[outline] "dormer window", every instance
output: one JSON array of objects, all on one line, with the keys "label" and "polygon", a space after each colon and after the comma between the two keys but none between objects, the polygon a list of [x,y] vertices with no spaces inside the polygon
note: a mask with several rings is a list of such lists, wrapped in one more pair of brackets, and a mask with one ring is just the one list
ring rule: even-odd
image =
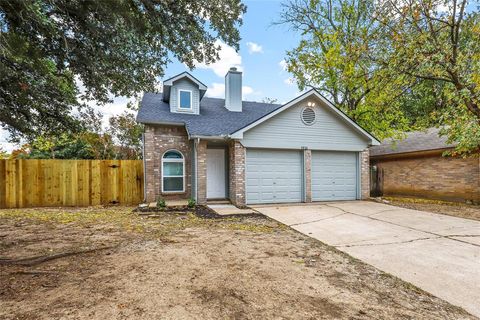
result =
[{"label": "dormer window", "polygon": [[178,99],[179,103],[179,109],[184,110],[192,110],[192,92],[188,90],[179,90],[178,96],[179,95]]}]

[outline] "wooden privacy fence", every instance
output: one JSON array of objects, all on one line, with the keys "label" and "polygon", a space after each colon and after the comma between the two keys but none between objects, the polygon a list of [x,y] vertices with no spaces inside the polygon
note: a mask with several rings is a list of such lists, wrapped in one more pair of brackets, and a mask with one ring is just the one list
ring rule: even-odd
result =
[{"label": "wooden privacy fence", "polygon": [[46,160],[27,159],[23,160],[0,160],[0,208],[15,208],[45,206],[80,206],[116,204],[137,204],[143,201],[143,162],[138,160]]}]

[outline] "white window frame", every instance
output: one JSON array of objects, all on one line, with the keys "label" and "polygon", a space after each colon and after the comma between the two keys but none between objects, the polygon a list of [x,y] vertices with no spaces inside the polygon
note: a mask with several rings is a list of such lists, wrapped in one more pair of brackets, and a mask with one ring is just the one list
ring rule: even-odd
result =
[{"label": "white window frame", "polygon": [[[185,169],[185,158],[182,152],[176,149],[169,149],[162,154],[161,169],[161,183],[162,193],[184,193],[185,191],[185,178],[186,174]],[[182,163],[183,170],[183,175],[181,176],[177,175],[173,176],[174,175],[169,175],[165,176],[164,173],[164,164],[165,162],[170,163]],[[166,191],[164,189],[164,178],[179,178],[182,177],[182,190]],[[175,152],[179,153],[182,157],[181,159],[172,158],[170,159],[165,159],[164,157],[167,152]]]},{"label": "white window frame", "polygon": [[[178,99],[177,97],[178,105],[178,110],[183,111],[192,111],[193,109],[193,92],[190,90],[182,89],[178,89]],[[181,92],[188,92],[190,95],[190,107],[188,108],[182,108],[181,105],[181,99],[180,101]]]}]

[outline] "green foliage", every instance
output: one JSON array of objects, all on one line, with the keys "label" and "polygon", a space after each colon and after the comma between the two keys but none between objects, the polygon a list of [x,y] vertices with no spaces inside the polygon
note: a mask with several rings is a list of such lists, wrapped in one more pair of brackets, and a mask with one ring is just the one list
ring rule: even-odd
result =
[{"label": "green foliage", "polygon": [[131,112],[127,111],[117,116],[112,116],[109,120],[110,126],[104,130],[102,126],[103,117],[101,113],[95,111],[91,108],[85,108],[80,115],[83,121],[79,132],[73,133],[62,133],[55,135],[40,135],[33,139],[21,150],[17,150],[12,156],[14,158],[55,159],[142,159],[141,143],[142,126],[136,123],[134,116]]},{"label": "green foliage", "polygon": [[278,103],[278,100],[279,99],[266,97],[262,99],[262,102],[265,103],[274,104]]},{"label": "green foliage", "polygon": [[7,159],[9,156],[7,152],[2,148],[0,146],[0,160],[3,159]]},{"label": "green foliage", "polygon": [[157,208],[161,209],[165,209],[166,207],[166,203],[165,199],[161,198],[160,197],[157,201]]},{"label": "green foliage", "polygon": [[125,111],[125,112],[117,116],[109,118],[109,127],[106,132],[112,137],[117,149],[116,150],[116,159],[142,159],[142,140],[143,126],[137,123],[135,119],[135,115],[131,112]]},{"label": "green foliage", "polygon": [[335,2],[327,0],[292,0],[284,4],[280,23],[286,23],[301,33],[302,37],[298,46],[294,49],[287,52],[287,70],[292,73],[300,89],[314,87],[331,100],[343,111],[365,128],[381,139],[409,129],[408,122],[395,99],[398,93],[397,89],[403,82],[402,78],[391,79],[370,57],[371,50],[379,40],[380,33],[377,25],[371,17],[375,9],[373,0],[362,1],[350,0]]},{"label": "green foliage", "polygon": [[163,76],[165,67],[172,57],[192,68],[196,62],[212,63],[218,59],[219,40],[237,49],[240,38],[238,29],[246,8],[239,0],[153,1],[144,0],[90,1],[81,0],[61,1],[39,0],[29,1],[5,0],[0,2],[0,122],[16,138],[22,136],[31,139],[37,135],[52,135],[57,132],[79,132],[81,119],[72,112],[82,107],[82,101],[95,100],[101,103],[109,102],[112,96],[134,96],[143,91],[154,91],[159,77]]},{"label": "green foliage", "polygon": [[286,23],[301,33],[302,38],[296,48],[287,52],[287,68],[292,74],[300,88],[313,87],[317,89],[365,128],[381,139],[392,136],[401,136],[401,132],[441,125],[443,134],[447,135],[450,141],[459,143],[455,153],[468,154],[477,152],[479,148],[480,116],[480,38],[480,15],[477,8],[466,9],[468,0],[450,2],[442,0],[391,1],[321,0],[289,0],[284,6],[280,23]]},{"label": "green foliage", "polygon": [[190,199],[189,197],[187,206],[190,208],[194,208],[196,204],[196,203],[195,199],[191,198]]},{"label": "green foliage", "polygon": [[480,16],[476,7],[467,11],[468,0],[453,1],[435,0],[419,0],[414,2],[398,1],[385,1],[377,9],[376,19],[384,31],[383,38],[390,44],[379,46],[381,52],[379,61],[394,75],[408,77],[414,85],[410,87],[410,97],[415,97],[414,101],[405,99],[404,109],[408,110],[408,116],[415,117],[418,125],[442,125],[442,134],[447,135],[450,142],[457,142],[458,145],[454,153],[466,155],[478,152],[480,125],[480,41]]}]

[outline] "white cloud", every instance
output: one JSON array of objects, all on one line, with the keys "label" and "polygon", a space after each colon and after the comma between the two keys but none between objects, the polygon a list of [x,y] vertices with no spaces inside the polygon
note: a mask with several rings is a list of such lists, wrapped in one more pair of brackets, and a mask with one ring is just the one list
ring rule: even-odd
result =
[{"label": "white cloud", "polygon": [[[225,85],[222,83],[212,83],[212,85],[208,87],[208,89],[206,93],[206,96],[216,98],[225,98]],[[242,86],[242,99],[252,99],[256,97],[260,96],[261,92],[254,90],[252,87],[248,86]]]},{"label": "white cloud", "polygon": [[259,53],[263,53],[263,49],[262,46],[256,43],[252,42],[247,42],[246,44],[248,48],[248,50],[250,54]]},{"label": "white cloud", "polygon": [[280,61],[279,64],[280,68],[284,71],[288,70],[287,69],[287,63],[285,59],[284,59]]},{"label": "white cloud", "polygon": [[220,83],[212,83],[212,85],[208,87],[207,91],[206,92],[206,96],[216,98],[224,98],[225,86],[224,84]]},{"label": "white cloud", "polygon": [[285,80],[284,78],[284,83],[288,85],[293,85],[295,84],[295,80],[292,78],[286,78]]},{"label": "white cloud", "polygon": [[9,137],[9,133],[5,130],[0,128],[0,149],[9,153],[16,149],[20,148],[20,145],[15,144],[8,142]]},{"label": "white cloud", "polygon": [[203,69],[209,69],[213,71],[216,75],[223,78],[231,67],[236,67],[240,71],[242,71],[242,58],[240,54],[236,52],[234,48],[229,46],[220,40],[216,40],[215,44],[221,48],[219,54],[219,60],[213,63],[208,65],[202,62],[195,65],[196,68]]}]

